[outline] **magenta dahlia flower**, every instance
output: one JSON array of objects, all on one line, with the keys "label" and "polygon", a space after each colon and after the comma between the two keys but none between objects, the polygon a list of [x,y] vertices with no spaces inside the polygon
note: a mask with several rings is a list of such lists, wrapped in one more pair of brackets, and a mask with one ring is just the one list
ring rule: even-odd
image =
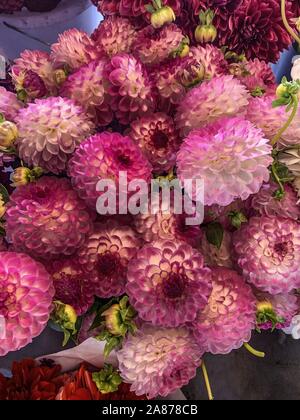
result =
[{"label": "magenta dahlia flower", "polygon": [[110,178],[118,183],[120,172],[126,172],[128,182],[137,179],[142,179],[149,182],[151,178],[151,173],[152,167],[139,148],[131,138],[123,136],[117,133],[104,132],[91,137],[82,142],[75,152],[69,164],[69,174],[71,177],[73,186],[78,192],[81,198],[90,206],[95,210],[97,199],[102,195],[102,191],[97,191],[97,184],[100,180]]},{"label": "magenta dahlia flower", "polygon": [[263,330],[288,328],[291,324],[293,317],[298,314],[299,308],[299,300],[297,296],[293,294],[283,294],[273,295],[266,293],[256,291],[255,295],[257,299],[257,327]]},{"label": "magenta dahlia flower", "polygon": [[[46,51],[32,50],[24,50],[20,55],[20,57],[15,60],[11,68],[12,79],[15,86],[16,90],[21,90],[25,88],[24,83],[27,75],[29,71],[31,72],[41,79],[47,91],[47,94],[54,95],[57,93],[57,88],[54,75],[54,69],[50,59],[50,55]],[[27,86],[26,91],[30,91]]]},{"label": "magenta dahlia flower", "polygon": [[174,242],[165,240],[158,240],[143,247],[129,264],[126,290],[131,303],[138,312],[140,318],[157,326],[177,327],[195,319],[197,312],[206,306],[211,290],[211,277],[210,270],[204,267],[204,260],[202,255],[186,243],[178,241]]},{"label": "magenta dahlia flower", "polygon": [[91,61],[95,60],[99,57],[99,53],[97,49],[94,41],[90,38],[88,34],[80,30],[73,28],[61,33],[58,38],[58,42],[51,46],[51,59],[55,68],[66,68],[71,72],[81,67],[82,65],[87,64]]},{"label": "magenta dahlia flower", "polygon": [[204,204],[209,206],[215,203],[225,207],[238,198],[245,200],[252,194],[257,193],[263,183],[268,181],[269,177],[268,167],[272,162],[270,146],[260,130],[256,128],[248,121],[238,118],[225,118],[217,121],[201,129],[192,131],[182,145],[177,157],[177,172],[180,180],[189,179],[202,179],[204,183]]},{"label": "magenta dahlia flower", "polygon": [[4,115],[5,119],[14,122],[19,112],[23,105],[17,98],[17,96],[13,93],[0,86],[0,113]]},{"label": "magenta dahlia flower", "polygon": [[0,252],[0,274],[1,278],[0,287],[0,356],[4,356],[11,351],[15,351],[24,347],[43,331],[49,318],[54,292],[51,278],[43,266],[25,254],[20,254],[13,252]]},{"label": "magenta dahlia flower", "polygon": [[101,57],[103,56],[112,57],[119,53],[130,53],[132,50],[132,46],[134,41],[136,37],[136,31],[134,26],[129,19],[117,16],[107,16],[99,25],[92,34],[91,37],[95,44],[98,50]]},{"label": "magenta dahlia flower", "polygon": [[152,84],[145,69],[140,61],[128,54],[123,53],[117,55],[112,58],[110,63],[107,67],[107,71],[106,75],[108,84],[108,92],[111,97],[111,106],[119,122],[125,125],[138,118],[153,112],[155,108],[155,97]]},{"label": "magenta dahlia flower", "polygon": [[300,287],[300,225],[293,220],[287,218],[262,216],[251,218],[248,224],[244,225],[241,229],[234,234],[234,246],[237,257],[237,261],[246,279],[260,290],[273,294],[288,293],[292,290]]},{"label": "magenta dahlia flower", "polygon": [[198,344],[205,352],[209,352],[213,354],[227,354],[236,349],[240,348],[244,343],[250,341],[252,330],[255,329],[256,301],[251,289],[240,275],[233,270],[221,267],[212,269],[212,279],[213,289],[206,308],[201,312],[199,312],[197,317],[192,326],[194,335]]},{"label": "magenta dahlia flower", "polygon": [[46,176],[41,178],[37,181],[16,189],[11,195],[6,214],[6,232],[16,250],[47,260],[61,255],[66,256],[73,254],[85,241],[92,231],[92,216],[86,209],[85,203],[80,200],[67,179]]},{"label": "magenta dahlia flower", "polygon": [[250,93],[254,96],[261,96],[264,94],[273,94],[276,89],[276,85],[275,76],[269,64],[256,58],[254,60],[250,60],[245,63],[237,64],[233,64],[231,68],[233,72],[237,71],[237,75],[239,79],[247,88]]},{"label": "magenta dahlia flower", "polygon": [[196,370],[201,364],[202,351],[187,328],[158,328],[148,324],[144,324],[135,335],[131,335],[123,342],[122,349],[117,352],[120,373],[124,381],[132,384],[131,389],[138,395],[146,394],[149,399],[159,396],[165,397],[172,392],[187,384],[196,374]]},{"label": "magenta dahlia flower", "polygon": [[217,77],[190,90],[180,104],[177,111],[176,120],[177,126],[180,131],[182,136],[186,136],[191,130],[202,127],[209,123],[214,121],[221,117],[232,116],[243,112],[248,104],[248,94],[245,87],[236,79],[229,75]]},{"label": "magenta dahlia flower", "polygon": [[[227,31],[222,32],[221,44],[238,53],[244,53],[248,59],[258,58],[267,62],[276,62],[279,58],[281,52],[291,44],[291,38],[285,28],[281,17],[280,4],[277,0],[248,0],[242,2],[240,6],[236,8],[232,15],[228,18],[227,25]],[[289,20],[292,16],[290,8],[290,2],[286,2],[287,16]]]},{"label": "magenta dahlia flower", "polygon": [[16,120],[19,131],[19,136],[16,143],[20,158],[29,165],[42,167],[46,171],[52,172],[58,174],[65,170],[68,161],[71,156],[80,142],[92,134],[94,129],[94,125],[88,118],[81,107],[76,105],[72,100],[59,97],[49,97],[51,98],[37,100],[26,108],[23,108],[19,113]]},{"label": "magenta dahlia flower", "polygon": [[137,234],[131,227],[122,225],[115,221],[109,221],[106,223],[95,225],[94,233],[92,233],[78,253],[78,260],[85,271],[89,282],[94,285],[95,295],[105,298],[122,295],[125,290],[127,275],[127,269],[129,261],[134,258],[141,244],[141,241]]},{"label": "magenta dahlia flower", "polygon": [[224,53],[219,49],[211,44],[201,46],[191,47],[189,57],[195,60],[203,65],[205,69],[205,79],[210,79],[224,75],[228,69],[228,64],[224,57]]},{"label": "magenta dahlia flower", "polygon": [[263,185],[259,192],[253,196],[249,198],[249,205],[252,210],[258,215],[267,216],[277,216],[289,218],[297,221],[300,217],[300,207],[298,204],[298,199],[297,194],[291,186],[287,184],[284,187],[284,195],[282,199],[275,198],[275,194],[279,187],[278,184],[272,183]]},{"label": "magenta dahlia flower", "polygon": [[112,120],[113,114],[110,108],[106,90],[104,83],[104,71],[107,61],[104,59],[97,61],[93,61],[86,65],[81,67],[81,68],[69,76],[67,80],[64,83],[60,92],[61,96],[69,98],[73,100],[85,110],[87,114],[97,125],[104,126],[108,125]]},{"label": "magenta dahlia flower", "polygon": [[147,65],[156,65],[173,58],[176,53],[179,52],[183,42],[184,42],[185,36],[179,27],[174,24],[170,24],[158,29],[154,29],[152,25],[150,25],[138,32],[133,48],[136,54],[143,63]]},{"label": "magenta dahlia flower", "polygon": [[131,130],[128,135],[135,141],[153,166],[153,171],[156,173],[161,173],[169,171],[175,165],[177,153],[181,142],[178,135],[174,122],[172,118],[163,113],[155,113],[135,121],[131,123]]},{"label": "magenta dahlia flower", "polygon": [[51,274],[55,291],[55,299],[71,306],[75,309],[77,315],[84,315],[92,305],[94,301],[95,289],[94,283],[89,279],[89,275],[83,270],[83,268],[79,262],[77,257],[71,257],[50,262],[47,266],[47,271]]}]

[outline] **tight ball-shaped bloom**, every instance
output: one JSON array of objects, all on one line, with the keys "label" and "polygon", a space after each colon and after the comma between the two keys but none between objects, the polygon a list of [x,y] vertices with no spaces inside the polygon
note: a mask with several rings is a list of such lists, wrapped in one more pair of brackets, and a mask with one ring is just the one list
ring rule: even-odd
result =
[{"label": "tight ball-shaped bloom", "polygon": [[203,353],[187,328],[158,328],[148,324],[144,324],[135,335],[131,335],[123,342],[122,349],[117,352],[120,373],[124,381],[132,384],[131,389],[138,395],[146,394],[150,399],[160,396],[164,397],[188,383],[196,374],[196,370],[201,363],[201,358]]},{"label": "tight ball-shaped bloom", "polygon": [[[247,109],[246,118],[258,127],[262,129],[268,139],[272,140],[272,139],[282,127],[287,122],[289,115],[286,111],[285,107],[272,107],[272,102],[276,99],[275,95],[266,95],[260,98],[252,98]],[[279,141],[279,145],[288,146],[299,145],[300,141],[300,109],[288,129],[283,133],[281,138]]]},{"label": "tight ball-shaped bloom", "polygon": [[66,68],[70,71],[73,71],[90,62],[98,58],[99,54],[94,41],[90,38],[88,34],[80,30],[73,28],[61,33],[58,38],[58,42],[51,46],[51,59],[55,68]]},{"label": "tight ball-shaped bloom", "polygon": [[24,50],[20,55],[20,57],[15,60],[11,68],[12,79],[15,86],[17,90],[24,88],[24,81],[26,76],[29,71],[38,76],[42,81],[47,90],[47,94],[55,95],[57,91],[57,88],[54,76],[54,69],[50,59],[50,55],[46,51],[32,50]]},{"label": "tight ball-shaped bloom", "polygon": [[155,108],[155,99],[153,91],[153,87],[149,77],[142,63],[131,55],[123,53],[117,55],[112,58],[110,63],[107,67],[106,72],[108,87],[108,92],[111,97],[111,106],[119,122],[125,125],[138,118],[153,112]]},{"label": "tight ball-shaped bloom", "polygon": [[94,41],[97,48],[101,57],[106,56],[111,57],[119,53],[130,53],[132,49],[132,45],[135,39],[136,35],[136,31],[134,26],[129,19],[117,16],[109,16],[103,20],[95,30],[91,36],[92,40]]},{"label": "tight ball-shaped bloom", "polygon": [[50,262],[47,266],[47,271],[51,274],[55,291],[55,299],[73,307],[78,315],[83,315],[92,305],[94,301],[95,287],[92,281],[90,281],[89,276],[83,269],[76,256],[70,258],[63,258]]},{"label": "tight ball-shaped bloom", "polygon": [[163,113],[155,113],[135,121],[131,125],[131,130],[128,135],[135,141],[149,160],[153,167],[153,171],[157,173],[161,173],[169,171],[175,165],[177,153],[181,142],[172,118]]},{"label": "tight ball-shaped bloom", "polygon": [[182,180],[187,179],[204,180],[204,205],[218,204],[225,207],[238,198],[245,200],[252,194],[257,193],[264,181],[268,181],[269,177],[268,166],[272,163],[271,152],[271,147],[261,131],[242,118],[223,118],[201,129],[192,131],[181,146],[177,159],[178,177]]},{"label": "tight ball-shaped bloom", "polygon": [[205,351],[214,354],[229,354],[232,350],[240,348],[246,342],[250,340],[252,331],[255,327],[256,301],[251,289],[237,272],[226,268],[214,268],[212,271],[212,278],[213,290],[208,303],[204,311],[200,312],[192,326],[195,338],[200,347]]},{"label": "tight ball-shaped bloom", "polygon": [[249,204],[251,209],[258,215],[273,216],[277,216],[289,218],[296,220],[300,219],[300,207],[298,204],[298,199],[297,194],[291,186],[287,184],[284,187],[284,194],[283,198],[279,199],[274,196],[279,187],[278,184],[272,183],[263,185],[260,191],[252,197],[249,198]]},{"label": "tight ball-shaped bloom", "polygon": [[227,73],[228,68],[228,64],[224,57],[224,53],[219,49],[211,44],[206,45],[193,47],[190,50],[189,57],[196,60],[201,63],[204,67],[205,71],[205,79],[210,79],[221,76]]},{"label": "tight ball-shaped bloom", "polygon": [[63,255],[67,256],[73,254],[83,243],[92,230],[92,224],[91,215],[87,210],[84,202],[80,200],[67,179],[61,179],[54,177],[43,177],[37,181],[16,189],[11,195],[6,214],[6,231],[15,249],[46,260],[52,258]]},{"label": "tight ball-shaped bloom", "polygon": [[13,93],[0,86],[0,113],[4,115],[5,119],[9,121],[15,121],[19,111],[22,107],[22,103],[18,100],[16,95]]},{"label": "tight ball-shaped bloom", "polygon": [[81,265],[87,274],[89,282],[94,285],[95,295],[105,298],[122,295],[125,290],[128,263],[136,254],[141,244],[141,241],[135,231],[128,226],[121,225],[115,221],[109,221],[106,223],[96,225],[94,232],[88,239],[77,255]]},{"label": "tight ball-shaped bloom", "polygon": [[46,171],[52,172],[58,174],[65,170],[68,161],[71,156],[80,142],[92,134],[94,127],[93,123],[90,121],[80,106],[78,106],[71,100],[59,97],[53,97],[45,99],[37,100],[26,108],[24,108],[20,111],[16,120],[19,131],[19,136],[16,143],[19,153],[19,157],[29,165],[42,167]]},{"label": "tight ball-shaped bloom", "polygon": [[206,305],[211,291],[211,277],[210,270],[204,267],[204,260],[202,255],[186,243],[178,241],[174,242],[159,240],[144,246],[130,263],[128,269],[128,281],[126,289],[131,303],[138,312],[140,318],[155,325],[171,327],[176,327],[194,320],[198,311],[203,309]]},{"label": "tight ball-shaped bloom", "polygon": [[104,84],[104,71],[107,61],[104,59],[98,61],[94,61],[84,66],[69,76],[65,83],[64,83],[60,92],[61,96],[69,98],[73,100],[84,109],[89,117],[97,124],[102,126],[106,126],[112,121],[113,115],[108,102],[107,93]]},{"label": "tight ball-shaped bloom", "polygon": [[237,257],[237,261],[246,279],[260,290],[274,294],[287,293],[296,288],[300,288],[300,225],[293,220],[279,217],[271,217],[264,216],[251,218],[248,224],[244,225],[239,231],[234,234],[234,246]]},{"label": "tight ball-shaped bloom", "polygon": [[[151,172],[152,168],[140,149],[131,138],[123,136],[117,133],[103,132],[103,133],[95,135],[81,143],[70,161],[69,168],[69,172],[74,187],[82,198],[93,208],[95,208],[97,200],[103,193],[97,190],[97,185],[100,180],[110,179],[118,183],[120,172],[127,172],[127,180],[129,182],[135,179],[142,179],[149,182],[151,178]],[[116,185],[117,193],[119,193],[118,185]],[[120,180],[121,188],[124,187]]]},{"label": "tight ball-shaped bloom", "polygon": [[202,127],[209,123],[214,121],[221,117],[232,116],[242,112],[248,104],[248,94],[245,87],[236,79],[229,75],[214,78],[210,81],[202,83],[201,85],[190,90],[179,106],[176,117],[177,126],[183,136],[188,134],[191,130]]},{"label": "tight ball-shaped bloom", "polygon": [[51,278],[43,266],[25,254],[20,254],[13,252],[0,252],[0,275],[1,279],[0,286],[0,356],[5,356],[8,352],[18,350],[30,343],[34,337],[38,336],[44,329],[49,318],[54,292]]}]

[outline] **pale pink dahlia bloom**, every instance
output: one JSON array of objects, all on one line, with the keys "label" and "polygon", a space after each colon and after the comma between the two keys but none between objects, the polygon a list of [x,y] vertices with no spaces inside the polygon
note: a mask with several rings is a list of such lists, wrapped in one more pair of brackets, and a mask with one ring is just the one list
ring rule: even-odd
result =
[{"label": "pale pink dahlia bloom", "polygon": [[24,80],[28,71],[34,73],[41,79],[45,86],[48,94],[55,95],[57,92],[57,88],[54,76],[54,68],[52,64],[50,59],[50,55],[45,51],[33,50],[24,50],[20,55],[20,57],[15,60],[11,68],[12,79],[15,86],[17,90],[24,89]]},{"label": "pale pink dahlia bloom", "polygon": [[152,84],[146,70],[141,62],[132,56],[124,53],[113,56],[110,63],[107,67],[107,72],[106,74],[108,86],[108,92],[111,97],[111,106],[119,122],[125,125],[138,118],[148,114],[154,111],[156,104],[155,97]]},{"label": "pale pink dahlia bloom", "polygon": [[19,136],[16,143],[20,158],[29,165],[42,167],[46,171],[52,172],[58,174],[62,172],[66,169],[67,162],[81,141],[90,136],[94,130],[94,125],[88,118],[81,107],[76,105],[73,101],[65,98],[57,97],[49,97],[51,98],[37,100],[21,110],[16,119],[19,132]]},{"label": "pale pink dahlia bloom", "polygon": [[63,255],[67,256],[73,254],[85,241],[88,236],[92,231],[92,219],[91,215],[87,210],[84,202],[80,200],[67,179],[52,177],[42,177],[37,181],[16,189],[11,195],[6,214],[6,232],[13,245],[16,250],[44,259],[54,258]]},{"label": "pale pink dahlia bloom", "polygon": [[181,142],[173,120],[171,117],[163,113],[153,113],[146,117],[141,118],[131,123],[131,128],[129,135],[141,149],[153,166],[153,171],[156,173],[160,173],[169,171],[175,165],[177,153]]},{"label": "pale pink dahlia bloom", "polygon": [[78,29],[74,28],[65,31],[59,35],[57,43],[53,44],[51,47],[51,59],[55,68],[66,68],[70,71],[73,71],[90,62],[98,58],[99,53],[94,42],[88,34]]},{"label": "pale pink dahlia bloom", "polygon": [[241,229],[234,234],[234,246],[237,257],[237,261],[246,279],[260,290],[274,294],[287,293],[296,288],[300,288],[300,225],[293,220],[280,217],[271,217],[264,216],[251,218],[248,224],[244,225]]},{"label": "pale pink dahlia bloom", "polygon": [[100,56],[106,56],[111,57],[119,53],[130,53],[132,50],[132,45],[135,39],[136,35],[136,31],[134,26],[129,20],[129,19],[117,16],[107,16],[99,25],[92,34],[91,37],[95,44]]},{"label": "pale pink dahlia bloom", "polygon": [[208,242],[206,235],[202,235],[201,250],[206,264],[211,267],[220,267],[233,268],[234,265],[232,255],[232,234],[228,231],[224,231],[223,240],[220,248],[219,248],[212,244]]},{"label": "pale pink dahlia bloom", "polygon": [[105,298],[122,295],[125,291],[125,287],[127,278],[127,269],[129,261],[134,258],[141,244],[141,240],[136,233],[131,227],[122,225],[115,221],[108,221],[107,223],[97,224],[94,231],[80,250],[78,254],[78,260],[88,276],[88,281],[94,286],[95,295]]},{"label": "pale pink dahlia bloom", "polygon": [[282,199],[279,199],[274,196],[275,193],[279,188],[278,184],[272,183],[270,184],[264,184],[258,193],[253,196],[249,198],[249,205],[252,210],[258,215],[273,216],[277,216],[289,218],[296,220],[300,219],[300,206],[296,203],[298,203],[298,199],[297,194],[291,186],[285,183],[284,190],[284,195]]},{"label": "pale pink dahlia bloom", "polygon": [[255,327],[256,315],[256,301],[250,286],[246,284],[243,278],[235,271],[225,268],[214,268],[212,271],[212,279],[213,289],[206,308],[201,312],[199,312],[197,317],[192,326],[195,338],[198,344],[205,352],[209,352],[213,354],[227,354],[234,350],[239,348],[246,342],[250,340],[252,331]]},{"label": "pale pink dahlia bloom", "polygon": [[61,96],[69,98],[73,100],[84,109],[89,117],[98,125],[105,126],[112,122],[113,114],[108,103],[109,102],[105,86],[104,85],[104,71],[107,61],[104,59],[97,61],[93,61],[77,70],[77,71],[70,75],[62,87],[60,92]]},{"label": "pale pink dahlia bloom", "polygon": [[51,308],[54,291],[51,278],[43,266],[25,254],[20,254],[13,252],[0,252],[0,321],[1,325],[0,332],[0,356],[4,356],[11,351],[15,351],[24,347],[43,331],[48,321]]},{"label": "pale pink dahlia bloom", "polygon": [[0,113],[4,115],[5,119],[9,121],[15,121],[16,118],[19,112],[23,105],[17,98],[17,96],[13,93],[8,91],[3,87],[0,86]]},{"label": "pale pink dahlia bloom", "polygon": [[260,303],[268,303],[272,306],[274,313],[278,320],[278,322],[274,324],[271,320],[263,323],[257,323],[258,328],[263,330],[267,330],[275,328],[280,329],[286,328],[290,326],[293,318],[299,311],[299,300],[296,295],[292,294],[293,293],[287,294],[270,295],[272,294],[257,291],[255,294],[259,306]]},{"label": "pale pink dahlia bloom", "polygon": [[83,315],[92,305],[94,301],[95,289],[94,283],[90,279],[88,274],[83,270],[83,268],[76,257],[58,259],[47,264],[47,271],[51,274],[55,291],[55,299],[72,306],[78,315]]},{"label": "pale pink dahlia bloom", "polygon": [[196,370],[201,364],[202,351],[197,344],[187,328],[158,328],[148,324],[144,324],[135,335],[130,335],[123,343],[122,349],[117,352],[120,373],[124,381],[132,384],[131,389],[138,395],[146,394],[150,399],[160,396],[165,397],[172,392],[187,384],[196,374]]},{"label": "pale pink dahlia bloom", "polygon": [[272,161],[271,152],[272,148],[264,137],[262,131],[256,128],[247,120],[238,117],[221,119],[201,129],[192,131],[184,141],[177,156],[177,173],[180,180],[189,179],[199,179],[204,181],[204,204],[209,206],[215,203],[225,207],[238,198],[245,200],[251,195],[258,192],[263,182],[269,179],[268,167]]},{"label": "pale pink dahlia bloom", "polygon": [[[151,178],[151,173],[152,167],[137,145],[129,137],[125,137],[118,133],[104,132],[91,137],[82,142],[75,152],[69,164],[69,173],[74,187],[87,204],[95,209],[97,200],[104,193],[96,190],[97,184],[101,179],[113,179],[118,184],[120,172],[126,172],[128,182],[137,179],[142,179],[149,182]],[[124,186],[120,180],[121,188]],[[117,193],[121,192],[117,189]]]},{"label": "pale pink dahlia bloom", "polygon": [[217,77],[190,90],[180,104],[177,111],[176,120],[177,126],[183,136],[187,135],[191,130],[202,127],[209,123],[214,121],[221,117],[230,116],[234,116],[243,112],[248,104],[248,94],[245,87],[236,79],[229,75]]},{"label": "pale pink dahlia bloom", "polygon": [[[260,98],[252,98],[247,109],[246,118],[258,127],[262,129],[266,137],[271,140],[283,126],[288,119],[289,115],[286,111],[285,107],[272,107],[272,102],[276,99],[275,95],[266,95]],[[289,127],[283,134],[279,142],[279,145],[288,146],[299,145],[300,141],[300,110]]]},{"label": "pale pink dahlia bloom", "polygon": [[158,240],[143,247],[129,264],[126,290],[131,303],[138,312],[140,318],[155,325],[170,327],[177,327],[195,319],[197,312],[205,307],[211,292],[211,277],[210,270],[204,267],[204,260],[202,255],[185,242],[176,241]]},{"label": "pale pink dahlia bloom", "polygon": [[185,36],[177,25],[173,24],[168,24],[159,29],[154,29],[152,24],[138,32],[133,48],[135,53],[144,64],[149,65],[156,65],[173,58],[176,53],[180,48]]}]

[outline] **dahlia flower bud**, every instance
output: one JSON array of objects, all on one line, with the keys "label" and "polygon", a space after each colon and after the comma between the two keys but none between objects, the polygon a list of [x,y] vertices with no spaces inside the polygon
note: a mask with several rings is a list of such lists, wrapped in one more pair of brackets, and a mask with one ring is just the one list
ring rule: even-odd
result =
[{"label": "dahlia flower bud", "polygon": [[63,69],[56,69],[54,73],[54,79],[57,85],[60,86],[66,81],[67,77],[67,72]]},{"label": "dahlia flower bud", "polygon": [[1,193],[0,196],[0,218],[1,220],[4,215],[6,211],[5,200],[4,202],[3,197]]},{"label": "dahlia flower bud", "polygon": [[22,86],[26,94],[27,99],[28,98],[33,99],[41,98],[47,95],[47,89],[43,80],[37,73],[31,70],[27,70],[29,71],[26,71]]},{"label": "dahlia flower bud", "polygon": [[40,177],[42,176],[43,172],[42,168],[38,167],[35,168],[31,170],[29,168],[25,167],[19,167],[14,170],[14,171],[11,178],[13,182],[12,185],[13,187],[17,187],[25,185],[36,180]]},{"label": "dahlia flower bud", "polygon": [[76,312],[72,306],[63,303],[59,301],[54,301],[54,309],[51,315],[51,319],[54,323],[56,325],[64,332],[64,337],[63,346],[66,345],[72,335],[73,336],[77,331],[76,328],[77,316]]},{"label": "dahlia flower bud", "polygon": [[162,1],[160,0],[154,0],[153,3],[153,8],[150,4],[149,11],[152,13],[151,18],[151,22],[152,26],[156,29],[160,28],[166,24],[171,23],[177,19],[173,10],[170,6],[162,6]]},{"label": "dahlia flower bud", "polygon": [[111,334],[115,336],[125,336],[128,330],[133,331],[135,330],[135,326],[133,322],[133,319],[137,314],[133,307],[128,304],[128,297],[126,296],[121,299],[119,303],[113,305],[101,314],[105,319],[105,324],[107,331]]},{"label": "dahlia flower bud", "polygon": [[106,394],[117,391],[119,386],[122,382],[121,376],[119,374],[114,368],[112,365],[105,365],[103,369],[100,371],[92,374],[92,378],[101,394]]},{"label": "dahlia flower bud", "polygon": [[9,121],[5,121],[1,123],[0,124],[0,147],[6,148],[10,148],[11,147],[18,136],[18,131],[17,126],[13,123]]},{"label": "dahlia flower bud", "polygon": [[195,31],[195,38],[198,43],[203,43],[214,42],[217,36],[217,31],[216,27],[212,24],[214,17],[214,13],[212,10],[208,9],[208,10],[200,12],[199,17],[201,24],[197,26],[196,30]]},{"label": "dahlia flower bud", "polygon": [[205,68],[202,63],[196,60],[192,60],[187,62],[186,65],[184,65],[179,73],[178,78],[180,82],[184,87],[189,88],[194,86],[201,82],[204,79],[205,75]]}]

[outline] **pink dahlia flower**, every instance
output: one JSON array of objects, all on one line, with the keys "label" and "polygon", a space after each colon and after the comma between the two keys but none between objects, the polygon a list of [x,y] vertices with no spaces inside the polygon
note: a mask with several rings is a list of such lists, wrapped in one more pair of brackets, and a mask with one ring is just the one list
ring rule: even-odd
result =
[{"label": "pink dahlia flower", "polygon": [[156,65],[173,58],[177,51],[179,51],[185,37],[182,31],[174,24],[170,24],[158,29],[154,29],[152,25],[150,25],[138,32],[133,48],[136,54],[143,63],[147,65]]},{"label": "pink dahlia flower", "polygon": [[13,93],[0,86],[0,113],[4,115],[5,119],[14,122],[19,112],[23,105],[17,98],[17,96]]},{"label": "pink dahlia flower", "polygon": [[[285,107],[280,107],[272,108],[272,102],[276,99],[275,95],[267,95],[260,98],[253,98],[250,100],[246,115],[246,118],[258,127],[262,129],[267,138],[271,140],[282,127],[288,119]],[[287,146],[299,145],[300,141],[300,110],[289,127],[283,134],[279,142],[280,145]]]},{"label": "pink dahlia flower", "polygon": [[103,56],[112,57],[119,53],[130,53],[132,50],[132,46],[134,41],[136,37],[136,31],[134,25],[126,18],[121,17],[117,16],[109,16],[103,20],[95,30],[91,36],[92,40],[94,41],[97,48],[101,57]]},{"label": "pink dahlia flower", "polygon": [[80,30],[73,28],[61,33],[58,38],[58,42],[51,46],[51,59],[55,68],[66,68],[71,72],[92,61],[98,58],[99,54],[94,41],[90,38],[88,34]]},{"label": "pink dahlia flower", "polygon": [[[297,297],[293,294],[284,294],[272,295],[268,293],[258,292],[258,290],[255,294],[257,301],[257,324],[258,328],[263,330],[288,328],[291,324],[293,317],[298,314],[299,308],[299,301]],[[274,320],[268,317],[268,312],[265,311],[264,308],[272,308]]]},{"label": "pink dahlia flower", "polygon": [[232,234],[228,231],[224,231],[223,241],[220,248],[219,248],[212,244],[207,241],[206,235],[202,235],[201,251],[204,257],[205,262],[208,266],[213,267],[220,267],[233,268],[234,264],[233,265],[232,250]]},{"label": "pink dahlia flower", "polygon": [[227,354],[236,349],[240,348],[244,343],[250,341],[252,330],[255,329],[256,301],[251,289],[237,272],[226,268],[213,268],[212,275],[213,290],[206,308],[201,312],[199,312],[197,317],[192,326],[195,338],[199,346],[205,351],[214,354]]},{"label": "pink dahlia flower", "polygon": [[[71,177],[73,186],[88,205],[95,209],[97,200],[103,193],[96,188],[99,181],[105,179],[111,179],[118,183],[120,172],[126,172],[128,182],[137,179],[142,179],[149,182],[151,178],[151,172],[152,168],[148,161],[142,153],[139,147],[128,137],[124,137],[117,133],[103,132],[83,141],[74,154],[69,165],[69,173]],[[121,188],[124,188],[121,180]],[[121,191],[117,190],[118,194]]]},{"label": "pink dahlia flower", "polygon": [[177,153],[181,142],[180,140],[172,118],[163,113],[155,113],[135,121],[131,123],[131,130],[128,135],[135,141],[153,166],[153,171],[156,173],[161,173],[169,171],[175,165]]},{"label": "pink dahlia flower", "polygon": [[243,112],[248,104],[248,94],[245,87],[236,79],[229,75],[213,78],[211,81],[205,82],[189,91],[179,106],[176,117],[177,126],[183,136],[187,135],[191,130],[202,127],[209,123],[214,121],[221,117],[230,116],[234,116],[239,113]]},{"label": "pink dahlia flower", "polygon": [[77,257],[70,257],[72,258],[61,259],[50,262],[47,266],[47,271],[51,274],[55,291],[55,299],[72,306],[78,315],[84,315],[92,305],[94,301],[95,287],[92,281],[90,281],[89,276],[83,269],[79,262]]},{"label": "pink dahlia flower", "polygon": [[93,61],[77,70],[77,71],[70,75],[62,87],[60,93],[63,97],[67,97],[73,100],[84,109],[89,117],[97,124],[102,126],[106,126],[112,121],[113,115],[109,105],[106,89],[104,85],[104,71],[107,61],[104,59],[97,61]]},{"label": "pink dahlia flower", "polygon": [[225,118],[217,121],[201,129],[192,131],[182,145],[177,157],[177,172],[180,180],[191,179],[204,181],[204,204],[209,206],[215,203],[225,207],[238,198],[245,200],[251,195],[258,192],[263,182],[267,182],[269,178],[268,166],[272,163],[271,152],[271,147],[261,131],[253,126],[249,121],[238,118]]},{"label": "pink dahlia flower", "polygon": [[244,67],[247,74],[238,79],[246,86],[250,93],[254,96],[259,96],[265,93],[271,94],[275,92],[276,88],[276,83],[275,76],[269,64],[268,65],[265,61],[261,61],[256,58],[247,62],[246,62]]},{"label": "pink dahlia flower", "polygon": [[63,172],[66,168],[67,162],[81,141],[91,135],[94,129],[94,125],[88,118],[81,107],[76,105],[72,100],[59,97],[49,97],[51,98],[37,100],[21,110],[16,119],[19,132],[19,136],[16,143],[20,158],[25,161],[28,165],[41,167],[46,171],[52,172],[56,174]]},{"label": "pink dahlia flower", "polygon": [[227,73],[228,68],[228,64],[224,57],[224,53],[219,49],[211,44],[207,44],[207,45],[192,47],[190,51],[189,57],[199,62],[204,66],[205,70],[205,79],[211,79],[215,77],[219,77]]},{"label": "pink dahlia flower", "polygon": [[74,253],[85,241],[92,230],[92,219],[90,214],[85,207],[85,203],[80,200],[67,179],[52,177],[43,177],[37,181],[16,189],[11,195],[6,214],[6,231],[15,249],[46,260],[52,258],[62,255],[68,256]]},{"label": "pink dahlia flower", "polygon": [[0,275],[1,279],[0,288],[0,356],[4,356],[11,351],[15,351],[24,347],[43,331],[49,318],[54,290],[50,276],[42,265],[26,255],[13,252],[0,252]]},{"label": "pink dahlia flower", "polygon": [[159,396],[164,397],[185,385],[196,375],[196,370],[201,363],[201,358],[203,353],[193,338],[188,329],[184,328],[158,328],[148,324],[144,324],[135,335],[130,335],[124,342],[121,350],[117,352],[120,373],[124,381],[131,384],[131,391],[133,391],[138,395],[146,394],[149,399]]},{"label": "pink dahlia flower", "polygon": [[248,281],[259,289],[273,294],[288,293],[292,290],[300,287],[300,225],[293,220],[280,217],[271,217],[264,216],[251,218],[248,224],[244,225],[241,229],[234,234],[234,246],[237,257],[238,264],[242,270],[245,277]]},{"label": "pink dahlia flower", "polygon": [[263,185],[259,192],[252,197],[249,198],[249,205],[252,210],[258,215],[273,216],[277,216],[289,218],[296,220],[300,219],[300,206],[296,203],[298,203],[298,199],[297,194],[291,186],[287,184],[284,187],[285,192],[283,198],[279,199],[274,196],[279,187],[276,183],[272,183]]},{"label": "pink dahlia flower", "polygon": [[47,52],[36,50],[24,50],[20,55],[20,57],[15,60],[11,68],[12,79],[15,86],[16,90],[20,90],[24,89],[24,84],[26,76],[29,71],[38,76],[44,84],[48,94],[53,95],[57,94],[57,88],[54,76],[54,69],[52,64],[50,60],[50,56]]},{"label": "pink dahlia flower", "polygon": [[106,75],[108,84],[108,92],[111,97],[111,106],[116,115],[116,117],[120,123],[125,125],[138,118],[153,112],[155,108],[155,99],[152,84],[145,69],[140,61],[128,54],[123,53],[117,55],[112,58],[110,63],[107,67],[107,71]]},{"label": "pink dahlia flower", "polygon": [[93,286],[95,291],[95,295],[105,298],[122,295],[125,291],[125,287],[127,276],[127,269],[129,261],[134,258],[141,244],[141,241],[134,230],[128,226],[121,225],[115,221],[109,221],[106,223],[96,225],[94,231],[80,250],[78,254],[78,260],[88,276],[88,280]]},{"label": "pink dahlia flower", "polygon": [[128,268],[128,281],[126,290],[131,303],[138,312],[140,318],[155,325],[170,327],[177,327],[195,319],[197,312],[206,306],[211,290],[211,277],[210,270],[204,267],[204,260],[202,255],[185,242],[173,242],[165,240],[160,240],[144,246],[131,261]]}]

